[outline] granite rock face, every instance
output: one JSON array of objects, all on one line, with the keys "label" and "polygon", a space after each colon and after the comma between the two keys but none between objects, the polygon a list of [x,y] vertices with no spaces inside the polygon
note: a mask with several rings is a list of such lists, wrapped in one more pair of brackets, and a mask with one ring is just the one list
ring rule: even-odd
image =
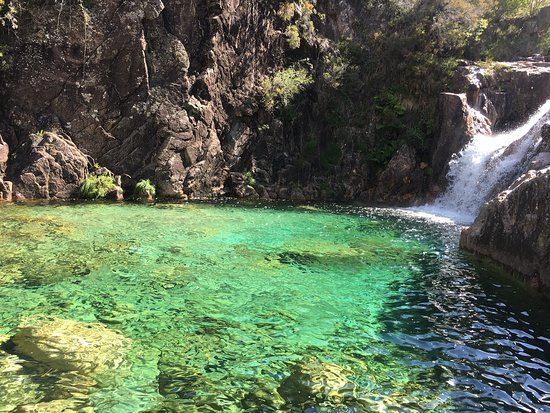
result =
[{"label": "granite rock face", "polygon": [[380,202],[396,204],[411,204],[418,196],[422,188],[424,174],[419,164],[415,150],[405,145],[392,157],[385,170],[381,173],[376,191],[376,200]]},{"label": "granite rock face", "polygon": [[15,165],[20,166],[11,172],[15,178],[14,183],[19,197],[28,198],[53,198],[64,199],[74,196],[81,182],[88,173],[89,160],[76,146],[67,135],[46,132],[45,133],[30,135],[30,140],[21,145],[18,152],[19,162]]},{"label": "granite rock face", "polygon": [[445,176],[448,170],[448,164],[453,155],[457,153],[477,134],[489,134],[517,126],[528,119],[549,97],[550,83],[550,62],[520,61],[518,62],[499,62],[488,68],[483,68],[468,62],[463,62],[456,71],[450,85],[450,93],[441,93],[439,101],[438,118],[432,155],[432,181],[433,185],[446,186]]},{"label": "granite rock face", "polygon": [[528,284],[540,290],[550,292],[550,166],[537,171],[530,170],[515,181],[507,190],[502,192],[485,205],[472,226],[462,231],[460,242],[460,246],[481,256],[489,258],[522,275]]},{"label": "granite rock face", "polygon": [[129,174],[133,179],[148,178],[154,180],[161,196],[181,197],[208,196],[222,193],[225,179],[255,135],[253,126],[261,97],[259,81],[283,50],[284,34],[275,31],[268,1],[247,1],[139,0],[125,1],[103,0],[78,7],[71,2],[16,2],[19,9],[17,33],[2,31],[2,44],[10,44],[9,63],[10,70],[2,74],[2,136],[16,156],[7,176],[14,181],[15,191],[30,197],[65,197],[69,191],[49,190],[45,182],[21,176],[29,168],[28,157],[19,155],[32,145],[38,131],[57,131],[71,140],[79,151],[118,175]]}]

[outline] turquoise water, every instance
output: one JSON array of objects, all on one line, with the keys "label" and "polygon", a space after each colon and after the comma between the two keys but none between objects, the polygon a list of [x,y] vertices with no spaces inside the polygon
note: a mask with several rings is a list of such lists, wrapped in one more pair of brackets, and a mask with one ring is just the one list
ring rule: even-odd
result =
[{"label": "turquoise water", "polygon": [[[332,206],[312,207],[278,207],[200,204],[129,205],[95,203],[70,205],[1,206],[0,257],[0,340],[5,342],[0,351],[0,413],[39,403],[57,412],[62,404],[78,411],[113,412],[409,412],[550,411],[550,326],[547,321],[550,306],[491,273],[458,250],[459,226],[430,222],[390,210]],[[15,349],[8,340],[21,326],[36,323],[46,314],[50,319],[102,324],[127,339],[120,364],[101,376],[61,369]]]}]

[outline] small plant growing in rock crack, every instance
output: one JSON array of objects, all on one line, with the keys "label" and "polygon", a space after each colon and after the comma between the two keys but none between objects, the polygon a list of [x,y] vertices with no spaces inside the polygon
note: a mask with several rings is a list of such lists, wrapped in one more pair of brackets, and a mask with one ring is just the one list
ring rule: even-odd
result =
[{"label": "small plant growing in rock crack", "polygon": [[96,199],[105,198],[109,191],[113,189],[115,185],[113,177],[106,175],[88,175],[82,182],[80,186],[80,193],[82,197],[89,199]]},{"label": "small plant growing in rock crack", "polygon": [[250,171],[246,171],[243,175],[247,184],[251,186],[255,186],[256,184],[256,180],[254,177],[252,172]]},{"label": "small plant growing in rock crack", "polygon": [[149,179],[143,179],[139,181],[138,182],[135,187],[135,195],[140,198],[154,198],[156,193],[156,189],[154,185],[154,184],[151,183]]},{"label": "small plant growing in rock crack", "polygon": [[36,136],[39,138],[37,139],[42,139],[44,134],[44,130],[39,130],[36,134]]}]

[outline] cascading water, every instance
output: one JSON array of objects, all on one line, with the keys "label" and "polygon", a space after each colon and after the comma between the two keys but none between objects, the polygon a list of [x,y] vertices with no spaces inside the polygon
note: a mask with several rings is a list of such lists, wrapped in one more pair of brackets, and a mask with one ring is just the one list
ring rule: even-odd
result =
[{"label": "cascading water", "polygon": [[460,223],[469,224],[475,219],[481,207],[496,191],[504,189],[515,178],[521,173],[526,159],[540,143],[541,129],[544,124],[550,121],[550,100],[547,100],[531,118],[523,125],[514,130],[494,135],[477,134],[468,145],[451,160],[447,177],[450,183],[448,189],[432,204],[416,209],[422,212],[448,217]]}]

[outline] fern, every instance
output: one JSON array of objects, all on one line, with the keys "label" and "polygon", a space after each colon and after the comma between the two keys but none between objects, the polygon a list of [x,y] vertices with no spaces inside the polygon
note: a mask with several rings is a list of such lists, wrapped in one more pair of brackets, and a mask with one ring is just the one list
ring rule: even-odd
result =
[{"label": "fern", "polygon": [[139,197],[154,197],[156,193],[156,189],[154,185],[154,184],[151,183],[149,179],[141,179],[136,185],[135,190],[135,194]]}]

